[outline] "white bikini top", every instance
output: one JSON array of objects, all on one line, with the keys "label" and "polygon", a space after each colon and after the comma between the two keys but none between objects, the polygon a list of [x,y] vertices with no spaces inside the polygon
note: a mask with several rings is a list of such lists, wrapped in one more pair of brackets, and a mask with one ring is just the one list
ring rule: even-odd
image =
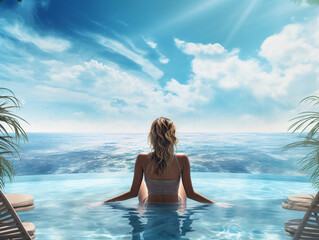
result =
[{"label": "white bikini top", "polygon": [[[148,189],[148,194],[151,195],[177,195],[178,193],[179,186],[180,180],[180,175],[179,176],[177,179],[168,180],[156,179],[147,178],[145,173],[149,167],[150,165],[149,163],[149,165],[144,173],[145,181],[146,185]],[[175,154],[175,158],[179,171],[179,172],[181,175],[181,169],[177,158]]]}]

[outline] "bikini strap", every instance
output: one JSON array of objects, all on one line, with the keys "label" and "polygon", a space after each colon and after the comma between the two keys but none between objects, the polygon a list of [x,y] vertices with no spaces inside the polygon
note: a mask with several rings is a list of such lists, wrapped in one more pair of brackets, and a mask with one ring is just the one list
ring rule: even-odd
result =
[{"label": "bikini strap", "polygon": [[178,159],[177,158],[175,154],[174,156],[176,160],[177,165],[180,173],[181,173],[181,170]]},{"label": "bikini strap", "polygon": [[[174,156],[179,170],[179,173],[181,173],[181,170],[179,162],[175,154]],[[147,172],[151,164],[152,163],[149,163],[145,171],[146,172]]]}]

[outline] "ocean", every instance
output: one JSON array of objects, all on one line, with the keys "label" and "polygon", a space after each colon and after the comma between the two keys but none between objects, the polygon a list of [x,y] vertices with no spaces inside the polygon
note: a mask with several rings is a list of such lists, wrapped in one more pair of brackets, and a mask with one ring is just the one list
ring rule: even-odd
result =
[{"label": "ocean", "polygon": [[[133,172],[135,159],[138,153],[151,151],[147,139],[147,134],[141,134],[123,133],[119,134],[99,133],[28,133],[29,142],[22,144],[21,161],[15,160],[14,165],[17,175],[59,174],[84,173]],[[275,174],[294,175],[298,174],[298,165],[296,160],[304,156],[305,152],[301,149],[296,149],[283,152],[281,147],[298,139],[297,134],[287,133],[182,133],[178,135],[179,139],[177,153],[186,153],[189,157],[191,164],[191,171],[196,172],[244,173],[263,174]]]}]

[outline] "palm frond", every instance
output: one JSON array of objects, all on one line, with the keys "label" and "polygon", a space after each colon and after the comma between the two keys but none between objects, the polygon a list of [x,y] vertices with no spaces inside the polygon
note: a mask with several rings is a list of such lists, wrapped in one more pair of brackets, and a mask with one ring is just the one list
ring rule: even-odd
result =
[{"label": "palm frond", "polygon": [[308,139],[310,139],[318,132],[319,128],[319,112],[312,112],[308,111],[306,112],[302,112],[298,114],[300,115],[290,120],[291,121],[295,121],[289,126],[288,131],[292,130],[292,132],[295,132],[299,130],[302,132],[305,132],[308,128],[312,126],[312,127],[308,133],[307,136]]},{"label": "palm frond", "polygon": [[301,100],[300,103],[305,102],[309,102],[314,106],[319,105],[319,96],[314,95],[310,95],[312,96],[309,96]]},{"label": "palm frond", "polygon": [[[0,91],[4,91],[10,94],[5,95],[0,95],[0,188],[3,188],[5,184],[7,177],[11,182],[14,176],[13,161],[13,157],[17,157],[21,160],[19,152],[21,149],[19,145],[20,140],[28,141],[27,135],[19,122],[23,122],[27,123],[24,119],[11,112],[13,110],[21,107],[21,103],[16,97],[12,91],[6,88],[0,88]],[[8,132],[12,130],[12,133]]]},{"label": "palm frond", "polygon": [[0,156],[0,180],[0,186],[2,189],[5,185],[5,179],[6,177],[10,180],[8,181],[12,181],[13,177],[15,173],[13,167],[13,162],[8,160],[8,159],[1,155]]},{"label": "palm frond", "polygon": [[[299,172],[307,174],[311,173],[310,178],[315,188],[319,188],[319,139],[318,135],[319,129],[319,111],[305,111],[298,114],[298,116],[290,120],[293,123],[289,126],[288,131],[292,131],[293,133],[299,131],[302,133],[308,131],[305,136],[300,136],[300,140],[286,145],[281,149],[285,151],[290,149],[299,148],[307,149],[309,152],[302,158],[297,161],[300,166]],[[319,107],[319,96],[310,96],[302,99],[300,103],[308,103],[314,107]]]},{"label": "palm frond", "polygon": [[301,141],[303,140],[295,142],[285,145],[282,149],[284,151],[295,148],[313,148],[317,149],[319,146],[319,141],[313,140],[308,140],[306,137],[305,140]]},{"label": "palm frond", "polygon": [[310,5],[315,5],[313,6],[319,5],[319,0],[304,0],[306,1],[302,0],[290,0],[299,5],[300,5],[304,3],[305,2]]}]

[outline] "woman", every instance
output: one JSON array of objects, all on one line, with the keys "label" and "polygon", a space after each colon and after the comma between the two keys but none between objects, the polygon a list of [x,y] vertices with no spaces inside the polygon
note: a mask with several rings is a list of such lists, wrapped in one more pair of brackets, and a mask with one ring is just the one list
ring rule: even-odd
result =
[{"label": "woman", "polygon": [[[195,192],[192,185],[190,170],[190,164],[187,155],[183,154],[174,155],[174,148],[177,144],[176,129],[174,123],[169,118],[160,117],[153,122],[151,128],[148,138],[153,151],[150,153],[142,153],[138,155],[135,163],[134,176],[133,182],[130,191],[105,201],[103,203],[126,200],[138,196],[140,204],[147,202],[180,202],[185,203],[187,197],[196,201],[204,203],[215,203],[215,202]],[[145,178],[145,183],[143,180],[143,173]],[[182,184],[180,184],[180,177],[182,180]]]}]

